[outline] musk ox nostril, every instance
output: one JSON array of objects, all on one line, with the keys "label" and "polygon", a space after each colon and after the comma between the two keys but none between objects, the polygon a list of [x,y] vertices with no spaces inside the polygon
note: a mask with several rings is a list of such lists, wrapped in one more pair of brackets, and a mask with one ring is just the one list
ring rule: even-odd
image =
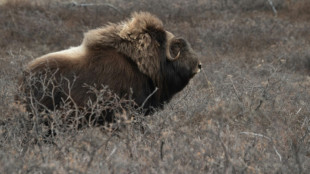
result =
[{"label": "musk ox nostril", "polygon": [[199,70],[200,69],[202,68],[202,64],[200,62],[198,65]]}]

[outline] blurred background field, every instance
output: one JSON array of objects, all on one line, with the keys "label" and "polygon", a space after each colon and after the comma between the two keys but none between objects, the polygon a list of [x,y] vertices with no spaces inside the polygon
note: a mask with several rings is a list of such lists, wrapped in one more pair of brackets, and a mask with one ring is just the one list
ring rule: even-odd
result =
[{"label": "blurred background field", "polygon": [[[147,0],[138,1],[116,0],[70,0],[10,0],[0,2],[0,173],[310,173],[310,167],[310,54],[310,1],[306,0],[195,0],[191,1]],[[72,129],[61,133],[52,139],[52,143],[46,143],[40,138],[44,131],[40,126],[32,123],[27,114],[21,106],[14,104],[14,96],[17,92],[17,80],[24,66],[31,60],[41,55],[79,45],[83,38],[83,33],[90,29],[105,25],[109,22],[118,22],[128,17],[133,11],[148,11],[158,16],[164,23],[167,30],[188,40],[201,57],[203,71],[192,79],[189,85],[161,110],[150,116],[137,116],[136,120],[126,124],[119,131],[103,131],[95,126],[80,130]]]}]

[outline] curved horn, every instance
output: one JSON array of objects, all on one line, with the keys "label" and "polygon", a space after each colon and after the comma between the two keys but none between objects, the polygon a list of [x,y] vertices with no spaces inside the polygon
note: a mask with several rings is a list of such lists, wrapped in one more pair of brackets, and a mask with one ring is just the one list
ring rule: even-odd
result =
[{"label": "curved horn", "polygon": [[180,55],[180,50],[178,53],[176,56],[177,57],[172,57],[170,51],[170,46],[171,42],[174,37],[175,36],[171,33],[167,31],[166,32],[167,36],[167,40],[166,51],[167,59],[171,61],[177,60]]}]

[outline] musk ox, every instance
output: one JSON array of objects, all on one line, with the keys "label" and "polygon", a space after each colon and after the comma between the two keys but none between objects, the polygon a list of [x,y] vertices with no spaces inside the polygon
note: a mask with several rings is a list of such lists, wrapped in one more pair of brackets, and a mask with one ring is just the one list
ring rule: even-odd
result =
[{"label": "musk ox", "polygon": [[[143,109],[156,108],[161,108],[165,102],[169,101],[173,95],[182,90],[193,76],[200,71],[201,65],[197,55],[192,49],[188,42],[182,38],[175,36],[164,28],[162,21],[150,13],[144,12],[132,13],[131,18],[119,23],[111,23],[103,27],[88,31],[84,34],[84,38],[81,45],[76,47],[72,47],[66,50],[47,54],[33,60],[27,66],[20,84],[21,89],[27,97],[26,101],[29,108],[33,103],[34,99],[38,102],[37,106],[47,110],[53,110],[58,109],[69,97],[74,103],[74,105],[80,108],[85,108],[92,101],[96,100],[96,95],[89,92],[91,86],[98,88],[105,86],[109,88],[112,92],[120,97],[130,97],[140,108],[143,104]],[[49,84],[52,80],[53,85]]]}]

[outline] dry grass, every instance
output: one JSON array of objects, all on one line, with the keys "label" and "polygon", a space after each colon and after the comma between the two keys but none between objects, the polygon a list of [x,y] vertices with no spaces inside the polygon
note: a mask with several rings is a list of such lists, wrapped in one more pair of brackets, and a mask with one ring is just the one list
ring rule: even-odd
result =
[{"label": "dry grass", "polygon": [[[190,1],[180,0],[173,3],[167,0],[135,1],[116,0],[102,1],[90,1],[14,0],[0,6],[0,141],[0,173],[310,173],[310,119],[309,115],[310,93],[310,35],[308,31],[310,24],[309,2],[302,0],[272,0],[277,12],[276,17],[268,1],[263,0],[221,1],[202,0]],[[176,96],[164,109],[149,116],[143,116],[133,110],[127,114],[136,115],[134,120],[121,120],[117,130],[90,126],[82,130],[58,121],[55,127],[59,134],[54,137],[49,137],[49,142],[45,140],[46,127],[39,123],[40,118],[30,117],[20,105],[13,104],[14,95],[18,94],[16,80],[25,64],[39,55],[77,45],[82,41],[83,31],[124,19],[133,11],[139,10],[149,11],[159,16],[164,22],[167,29],[187,39],[201,56],[204,70],[192,80],[188,87]],[[58,118],[64,113],[54,113],[53,117]]]}]

